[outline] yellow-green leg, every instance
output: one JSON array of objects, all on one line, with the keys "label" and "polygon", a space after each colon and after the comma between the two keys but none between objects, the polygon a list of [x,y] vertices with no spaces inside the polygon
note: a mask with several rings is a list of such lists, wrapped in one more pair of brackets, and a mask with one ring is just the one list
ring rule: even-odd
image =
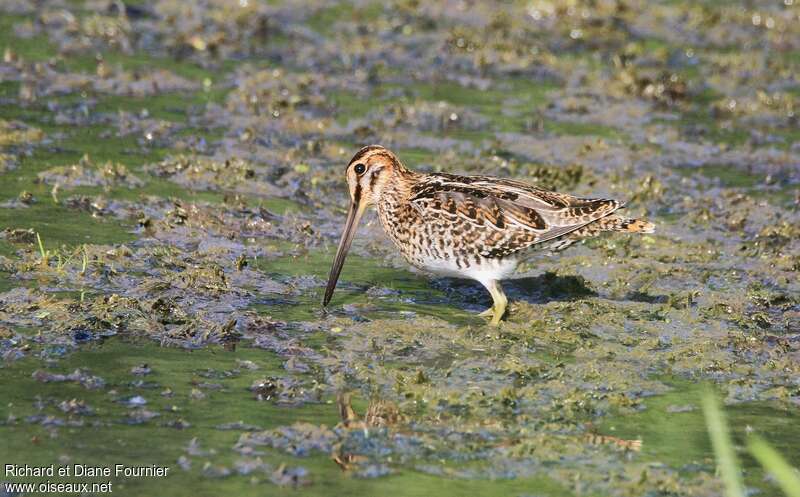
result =
[{"label": "yellow-green leg", "polygon": [[507,299],[498,281],[494,280],[484,284],[490,293],[493,299],[493,306],[478,315],[482,317],[492,317],[489,325],[497,326],[504,315],[507,307]]}]

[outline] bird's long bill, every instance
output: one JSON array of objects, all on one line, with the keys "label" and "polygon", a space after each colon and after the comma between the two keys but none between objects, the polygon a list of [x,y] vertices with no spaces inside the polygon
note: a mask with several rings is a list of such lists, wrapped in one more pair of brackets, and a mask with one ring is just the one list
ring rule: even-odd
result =
[{"label": "bird's long bill", "polygon": [[335,288],[347,254],[356,231],[357,226],[365,208],[365,204],[358,205],[354,202],[350,206],[344,230],[331,268],[327,285],[323,301],[323,306],[327,306],[330,301]]}]

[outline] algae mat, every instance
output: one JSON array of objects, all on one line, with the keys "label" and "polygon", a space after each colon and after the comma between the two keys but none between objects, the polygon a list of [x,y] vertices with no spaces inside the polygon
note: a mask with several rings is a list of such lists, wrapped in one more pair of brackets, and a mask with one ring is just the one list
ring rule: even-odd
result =
[{"label": "algae mat", "polygon": [[[13,0],[0,4],[0,396],[0,463],[14,466],[0,481],[51,484],[34,489],[81,495],[468,495],[559,496],[722,495],[700,407],[699,394],[709,385],[724,399],[737,448],[756,432],[800,466],[800,210],[800,126],[800,12],[794,2],[419,2],[145,2]],[[484,290],[471,282],[431,278],[408,269],[372,217],[362,227],[329,311],[318,305],[347,204],[343,168],[359,145],[384,143],[414,169],[510,177],[577,194],[626,198],[631,215],[645,216],[659,227],[653,235],[595,239],[555,257],[536,255],[506,290],[512,303],[508,320],[496,330],[474,315],[490,304]],[[781,495],[770,477],[740,448],[746,485],[759,495]],[[53,466],[53,476],[30,473]]]}]

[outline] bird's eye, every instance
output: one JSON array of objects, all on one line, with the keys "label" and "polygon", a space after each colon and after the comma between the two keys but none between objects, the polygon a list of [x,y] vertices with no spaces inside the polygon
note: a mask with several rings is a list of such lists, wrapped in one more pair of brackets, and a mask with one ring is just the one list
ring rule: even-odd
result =
[{"label": "bird's eye", "polygon": [[356,174],[360,175],[364,173],[366,169],[365,165],[361,163],[359,163],[354,166],[354,170],[356,173]]}]

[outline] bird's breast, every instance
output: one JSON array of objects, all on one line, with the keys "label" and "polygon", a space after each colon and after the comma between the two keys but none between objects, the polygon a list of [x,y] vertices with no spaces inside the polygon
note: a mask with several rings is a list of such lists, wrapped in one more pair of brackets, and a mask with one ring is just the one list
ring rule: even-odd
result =
[{"label": "bird's breast", "polygon": [[378,207],[379,218],[386,232],[408,262],[417,268],[440,275],[475,279],[481,281],[492,279],[503,279],[513,274],[518,262],[515,257],[488,257],[484,255],[486,251],[485,242],[487,234],[484,229],[464,223],[455,222],[439,217],[426,217],[412,206],[388,202]]}]

